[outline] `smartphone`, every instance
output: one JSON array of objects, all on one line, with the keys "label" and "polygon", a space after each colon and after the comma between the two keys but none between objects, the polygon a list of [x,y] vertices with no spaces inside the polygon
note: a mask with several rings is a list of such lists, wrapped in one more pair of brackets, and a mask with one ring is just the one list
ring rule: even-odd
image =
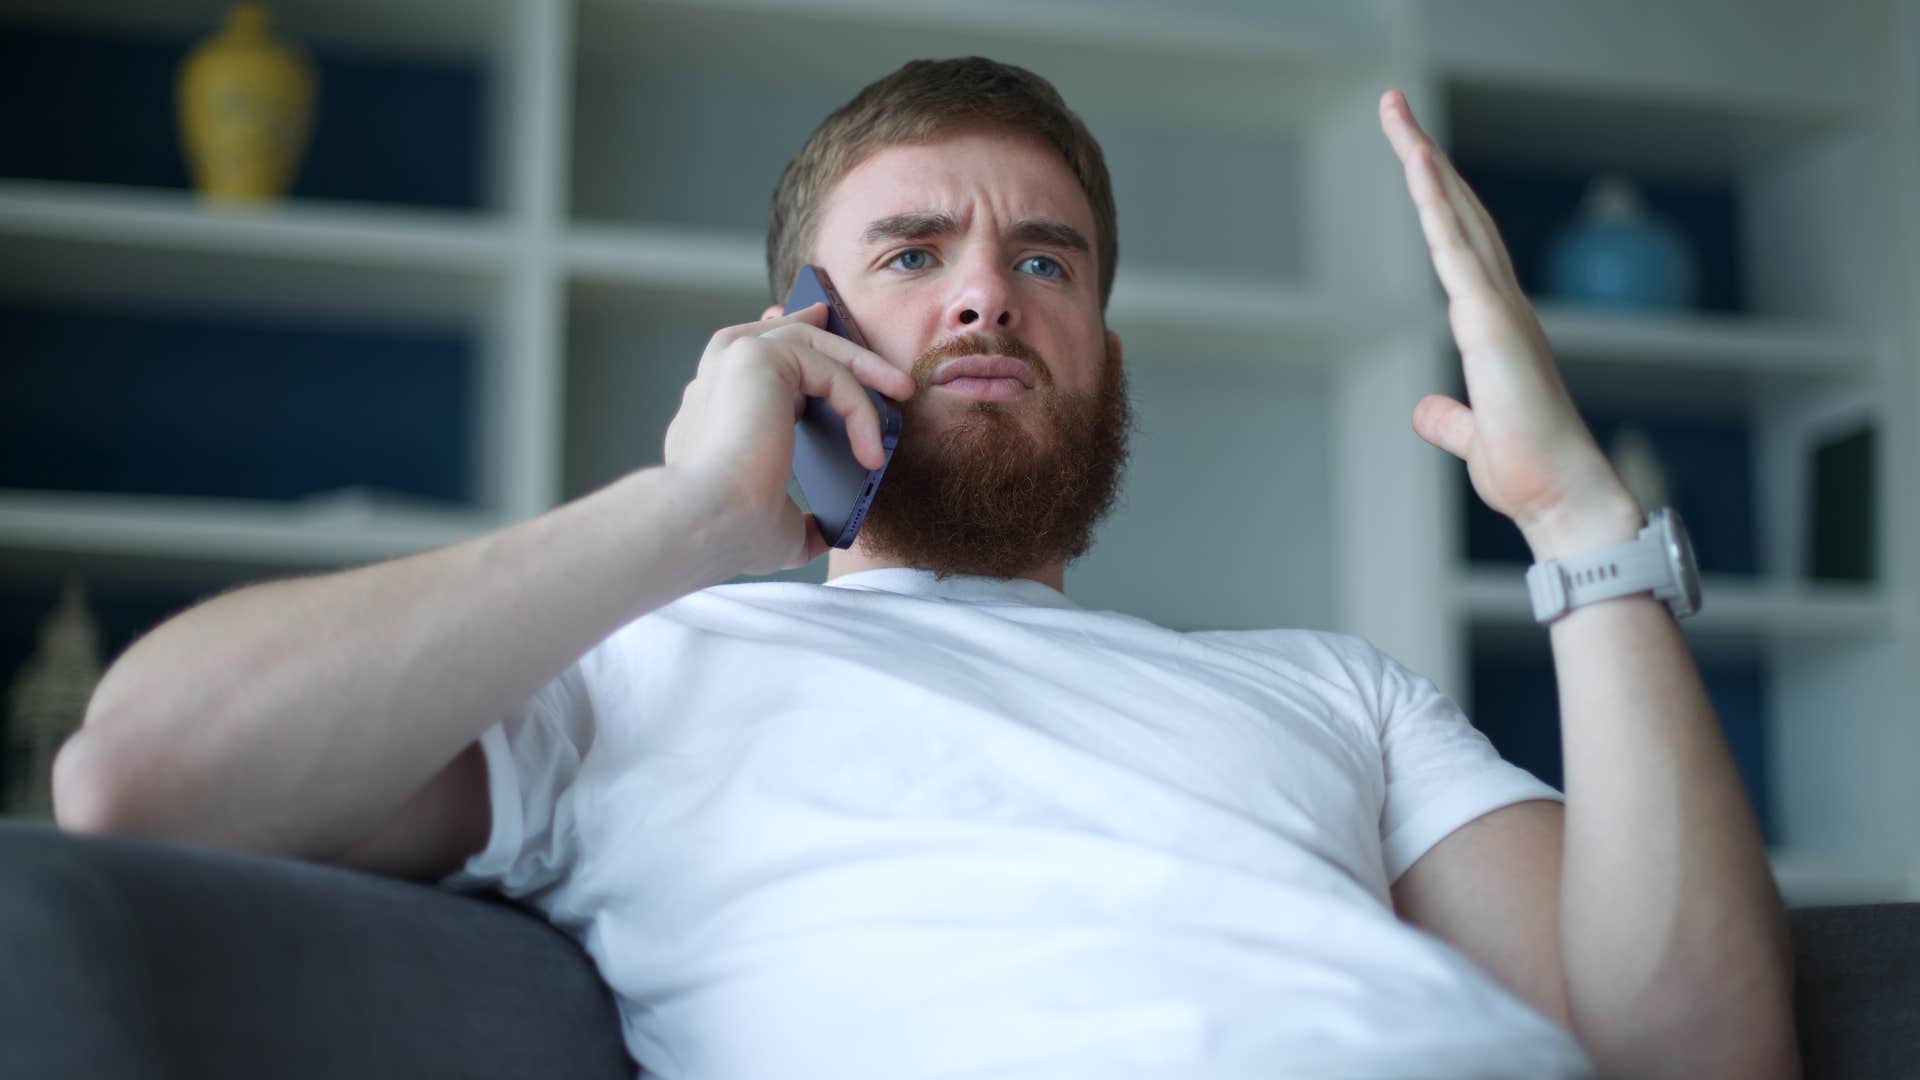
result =
[{"label": "smartphone", "polygon": [[[894,452],[903,428],[902,414],[894,402],[871,388],[862,386],[878,412],[886,460],[880,468],[869,470],[857,460],[843,420],[822,397],[806,396],[803,414],[796,423],[793,474],[822,535],[832,547],[844,549],[852,545]],[[828,305],[827,329],[865,348],[866,342],[824,271],[810,265],[801,268],[784,309],[788,314],[823,301]]]}]

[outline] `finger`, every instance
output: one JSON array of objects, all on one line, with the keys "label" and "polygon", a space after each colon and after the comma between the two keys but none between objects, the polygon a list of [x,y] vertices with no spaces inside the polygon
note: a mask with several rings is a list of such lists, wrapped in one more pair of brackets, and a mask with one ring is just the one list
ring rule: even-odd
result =
[{"label": "finger", "polygon": [[832,546],[822,535],[814,513],[803,513],[803,535],[804,557],[803,565],[810,563],[826,552]]},{"label": "finger", "polygon": [[830,331],[811,325],[786,324],[769,330],[762,337],[803,342],[812,348],[840,362],[854,372],[861,382],[896,400],[904,400],[914,393],[916,386],[912,375],[891,364],[872,351]]},{"label": "finger", "polygon": [[1447,156],[1435,149],[1433,163],[1471,242],[1491,271],[1500,278],[1514,297],[1522,296],[1508,251],[1490,214]]},{"label": "finger", "polygon": [[1459,401],[1442,395],[1435,394],[1424,397],[1416,406],[1412,416],[1412,424],[1416,433],[1427,442],[1463,460],[1467,459],[1475,436],[1475,420],[1471,410]]},{"label": "finger", "polygon": [[1422,147],[1436,147],[1435,143],[1414,118],[1410,107],[1401,91],[1395,89],[1384,92],[1379,107],[1382,128],[1396,154],[1404,165],[1415,151]]},{"label": "finger", "polygon": [[857,459],[868,469],[877,469],[886,464],[885,452],[881,442],[878,414],[870,398],[848,367],[790,337],[771,339],[793,366],[799,393],[822,398],[842,418]]},{"label": "finger", "polygon": [[1460,216],[1446,192],[1431,149],[1423,147],[1414,151],[1407,164],[1407,181],[1436,271],[1449,297],[1458,298],[1496,285],[1487,267],[1465,232]]},{"label": "finger", "polygon": [[829,543],[822,537],[815,516],[811,513],[803,511],[795,500],[789,497],[781,514],[780,530],[797,541],[780,554],[776,570],[791,570],[809,564],[830,547]]},{"label": "finger", "polygon": [[1514,293],[1519,293],[1510,258],[1491,215],[1435,141],[1420,127],[1402,93],[1396,89],[1383,94],[1380,105],[1381,123],[1390,143],[1411,177],[1414,164],[1422,151],[1431,154],[1440,177],[1440,186],[1467,242],[1493,268],[1510,283]]}]

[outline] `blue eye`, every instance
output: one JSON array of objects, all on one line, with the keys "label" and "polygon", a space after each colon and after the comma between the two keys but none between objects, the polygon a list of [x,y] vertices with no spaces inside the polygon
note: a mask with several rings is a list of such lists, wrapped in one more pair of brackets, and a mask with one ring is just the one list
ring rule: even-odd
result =
[{"label": "blue eye", "polygon": [[1042,262],[1053,268],[1051,273],[1043,273],[1038,276],[1050,278],[1057,278],[1064,275],[1064,268],[1055,260],[1050,257],[1042,255],[1028,257],[1023,263]]},{"label": "blue eye", "polygon": [[895,256],[891,263],[898,264],[901,260],[916,256],[920,257],[921,261],[920,265],[904,266],[899,267],[904,270],[913,270],[924,269],[927,252],[922,249],[908,249]]}]

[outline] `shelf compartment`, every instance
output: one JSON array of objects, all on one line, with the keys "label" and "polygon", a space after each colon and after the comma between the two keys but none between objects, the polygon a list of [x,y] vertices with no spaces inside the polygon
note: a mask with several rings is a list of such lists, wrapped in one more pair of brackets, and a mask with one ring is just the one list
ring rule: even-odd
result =
[{"label": "shelf compartment", "polygon": [[0,182],[0,295],[44,302],[89,304],[119,310],[226,310],[258,315],[365,317],[378,321],[442,326],[463,324],[497,308],[497,294],[506,276],[511,249],[508,230],[496,221],[462,214],[351,207],[340,204],[285,203],[250,213],[209,209],[188,194],[14,180]]},{"label": "shelf compartment", "polygon": [[[491,72],[504,43],[504,5],[477,6],[411,38],[381,26],[417,20],[369,10],[298,3],[274,6],[279,33],[309,54],[317,75],[315,110],[308,143],[291,186],[291,195],[397,205],[471,209],[498,202],[499,186],[487,174],[494,149],[488,145]],[[13,110],[1,127],[10,135],[0,143],[0,175],[62,181],[116,183],[158,189],[190,187],[173,98],[179,66],[198,41],[222,26],[224,4],[118,5],[112,11],[97,3],[54,6],[30,3],[9,13],[0,42],[0,89],[34,107]],[[448,45],[477,35],[496,39]]]},{"label": "shelf compartment", "polygon": [[[1871,580],[1890,569],[1876,564],[1873,552],[1889,550],[1882,508],[1898,504],[1883,443],[1901,420],[1881,389],[1896,355],[1882,343],[1794,323],[1739,317],[1572,314],[1550,306],[1541,315],[1566,386],[1603,451],[1621,451],[1626,432],[1642,436],[1658,458],[1668,491],[1663,500],[1686,516],[1704,571],[1792,580],[1819,567],[1847,566],[1852,580]],[[1455,497],[1466,559],[1524,564],[1530,558],[1517,528],[1484,505],[1462,476]],[[1844,552],[1820,541],[1822,530],[1852,545]],[[1844,453],[1822,453],[1821,447],[1848,440]],[[1456,370],[1449,391],[1460,396],[1464,386]]]},{"label": "shelf compartment", "polygon": [[[904,35],[925,42],[929,33],[979,35],[981,25],[990,25],[996,38],[1040,41],[1051,47],[1092,52],[1131,50],[1225,60],[1244,59],[1330,70],[1385,49],[1386,12],[1377,0],[1328,0],[1282,5],[1247,4],[1230,0],[1193,0],[1172,20],[1154,0],[928,0],[907,6],[883,0],[815,0],[804,6],[811,21],[854,24],[890,40]],[[656,6],[680,9],[681,16],[728,20],[779,13],[786,5],[758,0],[677,0]],[[585,0],[583,10],[598,29],[636,31],[644,25],[631,6],[618,0]],[[727,56],[731,43],[706,37],[710,56]],[[959,45],[946,49],[948,55],[966,55],[970,50]],[[807,56],[796,55],[795,63],[809,63]]]},{"label": "shelf compartment", "polygon": [[[275,24],[287,36],[306,45],[333,47],[378,55],[476,61],[494,56],[514,29],[513,13],[522,0],[412,0],[400,5],[387,0],[276,0],[271,9]],[[231,5],[225,0],[11,0],[8,17],[25,25],[53,28],[72,33],[112,33],[148,37],[196,37],[215,28]]]},{"label": "shelf compartment", "polygon": [[472,450],[480,444],[474,416],[480,377],[472,335],[95,312],[0,306],[0,339],[10,359],[0,374],[0,488],[287,500],[355,484],[459,503],[473,500],[478,487]]},{"label": "shelf compartment", "polygon": [[1780,157],[1804,153],[1831,135],[1853,106],[1847,102],[1805,100],[1785,105],[1756,103],[1645,86],[1607,86],[1601,81],[1568,79],[1555,72],[1471,73],[1443,64],[1449,153],[1458,159],[1587,171],[1616,168],[1668,177],[1720,179],[1767,167]]},{"label": "shelf compartment", "polygon": [[[1303,115],[1318,104],[1314,93],[1385,57],[1388,33],[1381,5],[1325,2],[1277,7],[1239,3],[1195,3],[1171,20],[1149,3],[1090,0],[941,0],[905,5],[874,0],[836,0],[799,7],[760,0],[673,0],[641,5],[615,0],[582,0],[577,21],[583,68],[630,66],[667,70],[765,68],[751,61],[768,59],[789,83],[839,95],[804,127],[788,130],[793,143],[859,87],[913,58],[927,56],[929,40],[938,40],[940,56],[982,55],[1030,68],[1056,83],[1067,102],[1100,99],[1200,126],[1270,126],[1278,118]],[[1185,107],[1196,100],[1210,104],[1203,113]],[[796,39],[817,47],[795,49]]]},{"label": "shelf compartment", "polygon": [[1698,99],[1679,90],[1598,87],[1544,77],[1509,81],[1466,75],[1447,81],[1436,125],[1464,177],[1477,190],[1508,244],[1522,288],[1541,294],[1547,256],[1558,233],[1572,221],[1590,180],[1603,173],[1624,173],[1639,186],[1651,213],[1678,231],[1700,270],[1695,307],[1872,334],[1890,325],[1880,304],[1884,281],[1898,264],[1896,242],[1876,210],[1894,197],[1886,151],[1841,108],[1764,108]]},{"label": "shelf compartment", "polygon": [[[772,190],[811,130],[865,85],[926,52],[929,24],[941,26],[942,53],[983,55],[1029,67],[1053,82],[1103,145],[1119,206],[1121,265],[1166,264],[1297,280],[1307,272],[1303,130],[1323,99],[1326,80],[1352,80],[1357,70],[1324,55],[1311,65],[1280,31],[1170,56],[1165,43],[1120,35],[1104,42],[1088,23],[1065,42],[1021,33],[1023,25],[1047,25],[1078,5],[1005,5],[1007,17],[985,18],[971,6],[942,5],[797,12],[758,10],[744,20],[733,4],[589,4],[581,8],[577,35],[584,47],[575,68],[570,203],[573,220],[689,226],[763,235]],[[665,100],[699,101],[697,109],[661,108]],[[793,40],[823,43],[825,47],[795,50]]]}]

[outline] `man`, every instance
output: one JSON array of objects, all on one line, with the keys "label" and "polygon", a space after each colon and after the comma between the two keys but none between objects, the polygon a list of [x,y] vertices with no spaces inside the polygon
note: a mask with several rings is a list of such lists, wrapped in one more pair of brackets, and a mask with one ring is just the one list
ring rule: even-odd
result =
[{"label": "man", "polygon": [[[1281,1076],[1790,1075],[1796,1068],[1783,915],[1750,814],[1672,615],[1646,593],[1580,607],[1552,626],[1567,756],[1567,799],[1503,762],[1432,686],[1353,638],[1303,631],[1185,634],[1073,604],[1060,589],[1117,484],[1128,422],[1120,343],[1102,317],[1115,266],[1114,209],[1099,148],[1050,87],[1031,73],[978,59],[907,64],[824,121],[775,191],[768,266],[776,299],[804,262],[826,269],[869,338],[869,351],[824,332],[820,306],[715,333],[666,436],[665,461],[539,518],[439,552],[220,596],[158,628],[113,666],[55,771],[63,825],[161,835],[508,891],[581,938],[620,997],[629,1048],[660,1077]],[[1394,93],[1381,106],[1449,301],[1474,407],[1430,396],[1413,413],[1419,435],[1466,460],[1479,495],[1518,524],[1541,560],[1633,539],[1642,517],[1576,415],[1488,218]],[[799,396],[826,397],[869,467],[882,461],[867,385],[904,402],[907,434],[857,545],[829,556],[827,585],[716,582],[811,562],[827,545],[785,493]]]}]

